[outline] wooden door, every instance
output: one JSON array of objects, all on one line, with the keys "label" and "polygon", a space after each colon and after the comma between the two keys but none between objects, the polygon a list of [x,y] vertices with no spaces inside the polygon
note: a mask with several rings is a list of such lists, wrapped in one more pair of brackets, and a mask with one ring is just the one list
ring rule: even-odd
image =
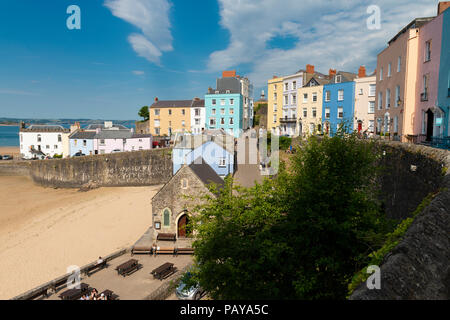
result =
[{"label": "wooden door", "polygon": [[178,221],[178,237],[181,238],[185,238],[186,236],[186,230],[187,220],[187,216],[185,213]]}]

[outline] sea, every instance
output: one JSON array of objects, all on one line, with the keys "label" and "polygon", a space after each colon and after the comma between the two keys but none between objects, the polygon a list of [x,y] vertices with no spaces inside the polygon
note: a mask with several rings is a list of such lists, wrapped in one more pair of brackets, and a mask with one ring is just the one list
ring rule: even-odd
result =
[{"label": "sea", "polygon": [[1,126],[0,124],[0,147],[20,147],[19,132],[19,126]]}]

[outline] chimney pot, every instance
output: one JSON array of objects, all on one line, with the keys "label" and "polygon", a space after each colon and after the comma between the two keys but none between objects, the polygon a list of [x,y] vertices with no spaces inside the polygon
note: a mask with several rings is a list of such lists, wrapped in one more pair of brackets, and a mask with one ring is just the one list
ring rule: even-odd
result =
[{"label": "chimney pot", "polygon": [[158,102],[159,98],[158,100],[158,97],[155,97],[154,101],[157,102]]},{"label": "chimney pot", "polygon": [[310,74],[314,74],[315,70],[315,66],[313,65],[307,64],[306,67],[306,73]]},{"label": "chimney pot", "polygon": [[365,66],[360,66],[358,73],[358,78],[362,78],[366,77],[366,70]]},{"label": "chimney pot", "polygon": [[335,73],[337,73],[335,69],[329,69],[329,76],[331,77],[335,75],[337,74]]}]

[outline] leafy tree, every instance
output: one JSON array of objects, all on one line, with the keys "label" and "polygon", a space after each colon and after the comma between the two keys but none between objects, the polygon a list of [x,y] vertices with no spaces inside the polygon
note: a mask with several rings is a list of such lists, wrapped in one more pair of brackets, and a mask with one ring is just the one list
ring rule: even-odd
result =
[{"label": "leafy tree", "polygon": [[142,121],[146,121],[149,120],[149,108],[148,106],[144,106],[139,110],[138,115],[143,118],[145,119]]},{"label": "leafy tree", "polygon": [[197,208],[198,214],[191,226],[196,230],[196,239],[194,243],[196,267],[195,277],[214,299],[346,299],[347,286],[353,275],[367,263],[367,254],[376,247],[385,231],[385,221],[375,198],[376,154],[373,144],[358,140],[354,135],[338,134],[332,138],[324,137],[321,141],[312,136],[293,158],[293,172],[287,173],[282,165],[278,177],[248,189],[233,185],[232,178],[226,178],[223,190],[216,190],[218,197],[205,197],[205,203]]}]

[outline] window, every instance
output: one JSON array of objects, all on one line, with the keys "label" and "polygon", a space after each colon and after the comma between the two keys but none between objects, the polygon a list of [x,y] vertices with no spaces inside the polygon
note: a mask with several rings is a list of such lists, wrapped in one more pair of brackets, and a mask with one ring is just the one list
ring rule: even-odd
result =
[{"label": "window", "polygon": [[397,84],[395,92],[395,96],[394,107],[398,107],[398,106],[400,99],[400,86],[398,85]]},{"label": "window", "polygon": [[168,227],[169,225],[170,227],[170,211],[169,209],[165,209],[163,213],[163,220],[164,226]]},{"label": "window", "polygon": [[369,126],[368,128],[369,132],[374,132],[374,120],[369,120]]},{"label": "window", "polygon": [[58,149],[58,145],[54,145],[54,149]]},{"label": "window", "polygon": [[398,133],[398,116],[395,116],[394,119],[394,133]]},{"label": "window", "polygon": [[360,88],[359,93],[359,95],[363,95],[363,88]]},{"label": "window", "polygon": [[[234,114],[234,108],[230,108],[229,110],[229,114],[232,115]],[[275,105],[275,112],[276,110],[276,103]]]},{"label": "window", "polygon": [[154,112],[155,116],[159,116],[160,114],[160,109],[155,109]]},{"label": "window", "polygon": [[234,99],[230,99],[230,105],[234,105]]},{"label": "window", "polygon": [[186,179],[181,179],[181,188],[183,189],[187,189],[188,187],[188,180]]},{"label": "window", "polygon": [[370,97],[374,97],[376,94],[376,86],[375,84],[371,84],[369,87],[369,95]]},{"label": "window", "polygon": [[23,142],[23,134],[20,134],[20,142]]},{"label": "window", "polygon": [[214,127],[215,125],[216,127],[216,119],[214,118],[210,118],[210,126]]},{"label": "window", "polygon": [[340,75],[336,75],[335,78],[335,83],[341,83],[342,81],[342,76]]},{"label": "window", "polygon": [[297,103],[296,99],[296,95],[292,95],[292,103],[295,104]]},{"label": "window", "polygon": [[37,136],[37,142],[41,142],[41,136],[39,133]]},{"label": "window", "polygon": [[371,114],[375,113],[375,101],[369,101],[368,113]]},{"label": "window", "polygon": [[390,107],[390,102],[391,94],[390,89],[387,89],[386,92],[386,109],[389,109]]},{"label": "window", "polygon": [[200,119],[195,119],[195,125],[200,125]]},{"label": "window", "polygon": [[185,115],[185,109],[182,109],[182,115]]},{"label": "window", "polygon": [[156,127],[160,127],[160,120],[159,119],[155,119],[154,122],[154,126]]},{"label": "window", "polygon": [[226,158],[219,158],[219,162],[218,166],[221,167],[226,167]]},{"label": "window", "polygon": [[431,40],[429,41],[427,41],[425,45],[425,62],[427,62],[431,60]]},{"label": "window", "polygon": [[401,56],[398,57],[397,68],[397,72],[400,72],[401,70]]},{"label": "window", "polygon": [[185,127],[185,122],[186,121],[182,120],[182,127]]},{"label": "window", "polygon": [[230,117],[229,120],[229,125],[234,125],[234,118]]},{"label": "window", "polygon": [[273,123],[276,123],[277,121],[277,116],[275,113],[273,116]]},{"label": "window", "polygon": [[277,98],[277,93],[274,93],[274,99],[276,102]]},{"label": "window", "polygon": [[383,79],[383,68],[381,68],[380,71],[379,80],[382,81]]},{"label": "window", "polygon": [[226,124],[225,123],[225,118],[221,118],[220,123],[222,125]]},{"label": "window", "polygon": [[312,94],[312,100],[313,102],[317,102],[317,93],[315,92],[313,93]]},{"label": "window", "polygon": [[58,135],[58,142],[62,142],[62,136],[60,135]]},{"label": "window", "polygon": [[307,118],[307,108],[303,108],[303,117],[306,118]]},{"label": "window", "polygon": [[160,128],[155,128],[155,134],[158,135],[160,134]]},{"label": "window", "polygon": [[221,99],[220,101],[220,105],[223,106],[226,104],[226,100],[225,99]]},{"label": "window", "polygon": [[338,101],[343,101],[344,99],[344,90],[339,90],[338,93]]},{"label": "window", "polygon": [[87,140],[83,140],[83,146],[85,146],[86,148],[87,144]]},{"label": "window", "polygon": [[105,144],[105,139],[100,139],[100,145],[104,146]]},{"label": "window", "polygon": [[315,118],[317,117],[317,110],[318,109],[314,108],[312,110],[312,117]]},{"label": "window", "polygon": [[288,95],[284,96],[284,105],[288,105],[288,96],[286,96]]},{"label": "window", "polygon": [[216,105],[216,99],[212,99],[212,105]]},{"label": "window", "polygon": [[328,119],[330,118],[330,110],[331,109],[327,108],[325,110],[325,118]]},{"label": "window", "polygon": [[382,92],[379,92],[378,97],[378,110],[382,110],[382,106],[383,106],[382,102],[383,96]]},{"label": "window", "polygon": [[172,110],[170,108],[168,111],[169,116],[170,115],[172,115]]},{"label": "window", "polygon": [[331,92],[330,91],[326,91],[325,97],[325,101],[328,102],[331,100]]},{"label": "window", "polygon": [[391,63],[389,63],[388,66],[388,71],[387,76],[390,77],[391,77]]},{"label": "window", "polygon": [[214,115],[216,115],[216,109],[212,109],[212,110],[211,114]]},{"label": "window", "polygon": [[303,95],[303,103],[307,103],[308,101],[308,95],[309,94],[305,93]]},{"label": "window", "polygon": [[285,89],[286,91],[289,90],[289,84],[287,83],[285,83]]},{"label": "window", "polygon": [[223,115],[225,114],[225,109],[223,108],[220,109],[220,114]]},{"label": "window", "polygon": [[198,108],[196,109],[195,109],[194,113],[195,111],[195,116],[200,116],[201,114],[200,108],[199,110]]},{"label": "window", "polygon": [[46,149],[50,149],[50,146],[48,145],[46,145]]},{"label": "window", "polygon": [[226,90],[226,94],[230,94],[232,92],[230,90]]},{"label": "window", "polygon": [[297,88],[296,83],[296,81],[294,81],[292,85],[293,90],[295,90]]},{"label": "window", "polygon": [[343,119],[343,109],[344,108],[340,107],[338,109],[338,114],[337,118],[339,119]]}]

